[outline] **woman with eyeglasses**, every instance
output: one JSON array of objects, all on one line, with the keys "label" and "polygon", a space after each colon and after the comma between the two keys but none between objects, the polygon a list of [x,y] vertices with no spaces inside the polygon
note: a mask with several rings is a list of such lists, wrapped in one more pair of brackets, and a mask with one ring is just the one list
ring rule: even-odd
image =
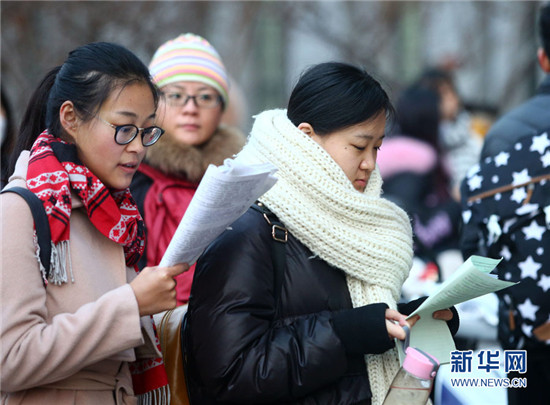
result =
[{"label": "woman with eyeglasses", "polygon": [[[148,235],[145,256],[141,259],[140,267],[158,265],[209,164],[220,165],[227,158],[231,157],[241,149],[245,141],[245,135],[236,128],[220,124],[223,114],[229,103],[229,86],[227,73],[219,54],[207,40],[195,34],[187,33],[170,40],[161,45],[155,53],[149,66],[152,77],[161,94],[158,115],[159,121],[166,132],[156,144],[148,149],[146,158],[134,179],[131,188],[147,227]],[[178,304],[187,303],[194,270],[193,265],[190,270],[177,278],[177,294]]]},{"label": "woman with eyeglasses", "polygon": [[[164,134],[157,124],[157,93],[146,66],[130,50],[116,44],[100,42],[82,46],[70,52],[65,62],[48,73],[33,94],[24,116],[16,150],[20,155],[6,190],[17,186],[28,189],[47,217],[47,224],[35,225],[29,207],[24,199],[12,192],[3,192],[0,198],[2,247],[1,263],[0,378],[2,404],[134,404],[138,398],[168,404],[166,375],[151,315],[176,306],[174,277],[189,268],[187,264],[161,268],[145,268],[138,274],[137,264],[145,245],[145,227],[136,204],[129,191],[129,185],[147,150]],[[40,249],[35,237],[49,227],[51,249],[50,266],[46,269],[39,259]]]}]

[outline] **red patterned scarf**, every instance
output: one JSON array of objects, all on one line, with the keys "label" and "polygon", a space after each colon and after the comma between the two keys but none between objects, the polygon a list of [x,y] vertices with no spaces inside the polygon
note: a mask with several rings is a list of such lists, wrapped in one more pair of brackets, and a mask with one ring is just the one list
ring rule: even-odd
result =
[{"label": "red patterned scarf", "polygon": [[75,146],[54,137],[45,130],[36,140],[31,150],[27,179],[27,186],[32,191],[42,200],[49,220],[52,241],[55,245],[69,240],[70,233],[69,220],[72,208],[71,201],[71,189],[79,196],[83,203],[92,224],[105,236],[123,246],[127,265],[131,266],[136,264],[144,250],[145,238],[144,224],[137,207],[128,189],[124,190],[111,191],[86,167],[78,159]]},{"label": "red patterned scarf", "polygon": [[[41,199],[48,217],[52,241],[52,270],[49,281],[59,285],[68,281],[66,268],[67,262],[70,270],[69,248],[71,204],[71,191],[75,192],[81,199],[91,222],[103,235],[123,246],[127,265],[138,271],[136,264],[144,251],[145,239],[145,226],[136,204],[129,190],[110,190],[78,159],[76,147],[61,140],[44,131],[32,145],[27,175],[27,187]],[[140,403],[150,403],[169,404],[168,381],[162,358],[138,360],[130,365],[135,394],[139,397]],[[160,352],[160,346],[155,328],[155,342]],[[46,271],[42,268],[43,278]]]}]

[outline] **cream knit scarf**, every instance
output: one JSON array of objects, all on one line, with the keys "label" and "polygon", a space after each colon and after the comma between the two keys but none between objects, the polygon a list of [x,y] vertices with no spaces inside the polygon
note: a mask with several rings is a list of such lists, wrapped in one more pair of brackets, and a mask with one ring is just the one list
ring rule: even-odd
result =
[{"label": "cream knit scarf", "polygon": [[[403,282],[407,278],[412,261],[412,237],[410,221],[405,212],[389,201],[380,197],[382,181],[377,168],[371,175],[365,193],[357,191],[339,166],[322,147],[293,125],[286,115],[286,110],[270,110],[257,116],[247,144],[237,158],[251,163],[270,162],[278,168],[278,180],[274,187],[260,198],[302,243],[323,260],[345,272],[349,291],[354,307],[383,302],[395,310]],[[396,348],[379,355],[365,355],[373,398],[372,405],[380,405],[399,366]]]}]

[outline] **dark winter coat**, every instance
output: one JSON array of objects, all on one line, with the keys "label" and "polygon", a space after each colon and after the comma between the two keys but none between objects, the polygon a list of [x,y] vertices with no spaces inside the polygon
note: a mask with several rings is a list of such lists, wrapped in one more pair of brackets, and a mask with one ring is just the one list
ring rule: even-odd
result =
[{"label": "dark winter coat", "polygon": [[[344,272],[331,266],[311,253],[304,245],[290,234],[285,246],[286,262],[280,293],[276,292],[271,254],[272,243],[271,229],[260,212],[250,209],[212,244],[198,261],[192,287],[185,332],[188,357],[187,375],[192,400],[198,404],[218,404],[233,403],[246,404],[273,403],[312,404],[370,404],[371,393],[364,357],[364,353],[382,353],[395,345],[386,331],[384,315],[387,305],[381,303],[353,309]],[[415,301],[398,309],[404,313],[411,313],[420,303]],[[277,312],[274,297],[280,295],[280,305]]]},{"label": "dark winter coat", "polygon": [[481,159],[488,157],[497,155],[501,151],[509,150],[512,145],[519,139],[527,135],[534,135],[545,129],[550,127],[550,75],[547,75],[539,86],[535,95],[520,105],[516,107],[501,117],[498,121],[494,123],[485,137],[483,148],[481,154]]},{"label": "dark winter coat", "polygon": [[499,340],[504,349],[531,349],[548,348],[550,340],[550,134],[550,129],[546,132],[521,138],[510,148],[492,157],[486,157],[479,166],[472,168],[463,182],[461,191],[464,223],[461,238],[462,251],[465,257],[475,254],[504,259],[497,267],[499,278],[520,283],[498,292],[499,300]]}]

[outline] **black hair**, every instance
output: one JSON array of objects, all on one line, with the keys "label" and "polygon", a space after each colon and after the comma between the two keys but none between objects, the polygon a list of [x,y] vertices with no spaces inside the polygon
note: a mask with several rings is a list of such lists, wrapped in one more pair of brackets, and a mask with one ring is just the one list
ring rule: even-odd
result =
[{"label": "black hair", "polygon": [[543,48],[547,56],[550,58],[550,2],[546,2],[540,9],[539,12],[539,25],[538,23],[540,41]]},{"label": "black hair", "polygon": [[437,193],[441,197],[448,198],[448,193],[449,175],[443,164],[441,157],[441,149],[439,141],[440,107],[440,97],[437,90],[426,86],[415,83],[404,90],[400,95],[396,103],[396,121],[401,134],[423,141],[431,145],[437,153],[438,158],[436,166],[433,173],[433,179]]},{"label": "black hair", "polygon": [[53,136],[64,137],[64,131],[59,119],[59,111],[62,104],[66,101],[72,102],[79,117],[85,122],[93,118],[114,89],[121,88],[135,82],[141,82],[148,85],[153,96],[155,107],[158,103],[158,93],[152,81],[148,68],[139,58],[126,48],[117,44],[105,42],[95,42],[77,48],[69,53],[67,58],[63,65],[54,68],[47,73],[31,97],[21,123],[20,132],[17,138],[17,144],[11,159],[10,168],[12,172],[21,150],[29,150],[42,131],[48,129]]},{"label": "black hair", "polygon": [[423,86],[429,87],[433,89],[438,91],[442,85],[446,84],[452,89],[455,94],[457,91],[454,81],[453,77],[450,72],[440,68],[435,67],[431,67],[426,69],[420,76],[417,82],[418,85]]},{"label": "black hair", "polygon": [[440,117],[439,105],[440,101],[439,93],[434,89],[428,87],[417,85],[413,85],[403,91],[397,101],[396,106],[396,120],[401,133],[424,141],[438,149],[438,140]]},{"label": "black hair", "polygon": [[301,123],[305,122],[310,124],[318,135],[323,135],[355,125],[378,117],[379,113],[384,113],[389,118],[393,117],[394,109],[387,94],[378,81],[363,69],[349,64],[337,62],[327,62],[312,66],[303,73],[292,91],[287,108],[287,115],[291,122],[297,126]]}]

